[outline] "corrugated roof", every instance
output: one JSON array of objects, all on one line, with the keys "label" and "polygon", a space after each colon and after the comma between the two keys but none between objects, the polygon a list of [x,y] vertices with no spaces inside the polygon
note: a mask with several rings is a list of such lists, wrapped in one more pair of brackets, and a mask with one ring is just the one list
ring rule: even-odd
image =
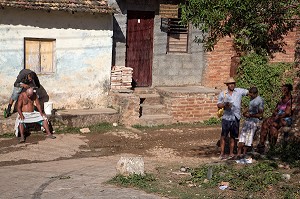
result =
[{"label": "corrugated roof", "polygon": [[35,10],[59,11],[76,12],[102,13],[114,13],[115,9],[109,6],[107,2],[107,0],[0,0],[0,7],[4,8],[7,7],[19,8]]}]

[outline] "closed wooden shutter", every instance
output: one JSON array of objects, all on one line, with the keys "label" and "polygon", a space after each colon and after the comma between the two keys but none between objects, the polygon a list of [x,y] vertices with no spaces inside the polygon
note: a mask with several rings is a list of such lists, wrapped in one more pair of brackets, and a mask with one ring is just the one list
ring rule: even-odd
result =
[{"label": "closed wooden shutter", "polygon": [[25,39],[25,68],[32,70],[39,74],[44,74],[53,73],[54,71],[54,41],[56,40],[44,39],[41,40],[37,39],[33,39],[29,38],[31,39]]},{"label": "closed wooden shutter", "polygon": [[41,63],[41,73],[49,73],[53,72],[53,42],[51,41],[42,41],[41,43],[40,41],[40,45]]},{"label": "closed wooden shutter", "polygon": [[41,72],[40,67],[40,51],[39,53],[40,46],[39,42],[35,41],[25,40],[25,55],[26,59],[25,64],[25,68],[28,69],[32,70],[38,73],[40,73]]}]

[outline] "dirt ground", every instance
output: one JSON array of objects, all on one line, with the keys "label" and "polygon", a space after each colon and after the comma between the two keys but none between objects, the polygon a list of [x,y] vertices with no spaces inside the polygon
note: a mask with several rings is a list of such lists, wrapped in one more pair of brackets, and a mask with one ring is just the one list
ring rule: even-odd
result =
[{"label": "dirt ground", "polygon": [[18,138],[4,138],[0,139],[0,166],[26,163],[75,158],[108,156],[124,154],[129,154],[155,158],[159,162],[177,161],[189,158],[197,162],[210,158],[217,158],[219,150],[217,144],[220,134],[220,127],[198,126],[179,126],[164,128],[148,128],[140,130],[133,128],[127,128],[117,127],[106,132],[94,132],[82,134],[57,134],[57,140],[46,139],[42,132],[33,133],[27,138],[25,144],[18,144]]},{"label": "dirt ground", "polygon": [[[89,133],[76,133],[72,132],[64,134],[56,134],[57,138],[53,140],[45,137],[42,132],[34,132],[26,139],[26,143],[22,144],[18,144],[18,138],[0,138],[0,166],[17,165],[29,163],[53,161],[57,160],[74,159],[89,157],[98,157],[109,156],[113,157],[128,156],[140,156],[144,157],[145,165],[145,172],[154,173],[164,176],[162,180],[168,186],[178,187],[179,184],[185,176],[179,176],[172,171],[178,172],[182,166],[187,167],[194,168],[204,163],[212,163],[221,162],[218,158],[219,154],[219,150],[218,143],[221,129],[220,126],[184,125],[168,127],[137,129],[136,128],[114,127],[108,130],[98,131],[93,131]],[[291,174],[292,179],[289,183],[294,186],[299,184],[299,169],[284,169],[284,172]],[[222,194],[228,198],[235,198],[236,192],[231,190],[225,193],[216,188],[210,190],[216,193]],[[266,195],[263,195],[259,198],[276,198],[277,192],[270,187]],[[283,186],[277,185],[279,192]],[[183,186],[182,192],[186,192],[186,187]],[[189,186],[189,189],[196,190]]]}]

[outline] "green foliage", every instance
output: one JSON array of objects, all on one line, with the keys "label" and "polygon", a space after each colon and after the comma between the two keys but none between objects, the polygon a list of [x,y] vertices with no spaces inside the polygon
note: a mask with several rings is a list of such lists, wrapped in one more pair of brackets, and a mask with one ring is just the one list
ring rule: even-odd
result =
[{"label": "green foliage", "polygon": [[214,46],[218,40],[226,36],[233,36],[237,51],[246,53],[253,52],[264,55],[270,55],[275,52],[284,52],[282,48],[285,44],[282,37],[294,28],[296,24],[296,20],[288,20],[293,17],[299,15],[300,6],[298,0],[222,0],[190,0],[181,5],[181,19],[183,23],[190,23],[201,31],[202,35],[194,40],[198,42],[203,42],[207,50],[213,50]]},{"label": "green foliage", "polygon": [[[241,64],[238,69],[236,78],[237,82],[237,87],[245,88],[249,88],[253,86],[257,87],[259,91],[259,95],[264,99],[265,105],[265,109],[264,116],[269,116],[274,109],[282,94],[281,90],[281,86],[286,83],[292,83],[295,75],[292,71],[294,65],[287,63],[268,63],[268,59],[264,56],[259,55],[255,54],[250,54],[241,58]],[[249,98],[243,98],[243,107],[247,107],[249,103]]]},{"label": "green foliage", "polygon": [[221,118],[212,117],[207,120],[205,120],[202,122],[206,125],[210,125],[208,126],[213,125],[221,124]]},{"label": "green foliage", "polygon": [[151,189],[152,183],[156,183],[154,182],[156,181],[153,175],[145,173],[147,174],[143,175],[133,174],[128,176],[118,175],[109,181],[109,183],[111,183],[124,186],[127,187],[137,187],[143,189]]},{"label": "green foliage", "polygon": [[279,145],[276,145],[276,147],[268,152],[268,156],[272,157],[274,156],[279,157],[282,161],[287,163],[291,165],[291,166],[300,167],[300,152],[299,154],[300,148],[300,141],[298,140],[290,140],[287,142],[285,142]]},{"label": "green foliage", "polygon": [[[211,187],[211,188],[215,187],[222,181],[230,183],[230,187],[235,189],[239,189],[245,191],[251,191],[253,192],[262,191],[268,187],[266,186],[275,185],[280,181],[281,177],[280,173],[276,171],[272,164],[268,162],[259,162],[261,163],[249,165],[235,169],[226,165],[205,165],[201,167],[195,169],[192,173],[192,181],[199,184],[204,187]],[[211,167],[213,171],[212,179],[207,183],[204,182],[204,180],[207,176],[207,172],[209,167]]]},{"label": "green foliage", "polygon": [[96,125],[89,126],[90,131],[93,132],[106,132],[113,129],[113,128],[117,128],[115,127],[110,123],[104,122],[105,123],[94,124]]},{"label": "green foliage", "polygon": [[58,134],[68,133],[72,133],[75,134],[80,133],[80,128],[76,127],[62,127],[64,128],[55,129],[55,133]]},{"label": "green foliage", "polygon": [[0,138],[11,138],[15,137],[15,134],[13,133],[6,133],[2,135],[0,135]]},{"label": "green foliage", "polygon": [[[87,127],[90,129],[91,133],[108,132],[108,131],[119,127],[114,127],[111,123],[103,122],[104,123],[100,123],[93,125]],[[80,133],[80,128],[78,127],[62,127],[64,128],[55,129],[55,130],[57,134],[64,133],[72,133],[77,134],[75,133]]]}]

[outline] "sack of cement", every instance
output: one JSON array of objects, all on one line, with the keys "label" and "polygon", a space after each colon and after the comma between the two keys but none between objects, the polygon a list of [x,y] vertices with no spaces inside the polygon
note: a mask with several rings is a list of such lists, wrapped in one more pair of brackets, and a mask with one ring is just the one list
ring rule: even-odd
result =
[{"label": "sack of cement", "polygon": [[137,174],[144,175],[144,162],[142,157],[121,157],[117,164],[116,168],[117,172],[117,174],[127,176],[133,174]]}]

